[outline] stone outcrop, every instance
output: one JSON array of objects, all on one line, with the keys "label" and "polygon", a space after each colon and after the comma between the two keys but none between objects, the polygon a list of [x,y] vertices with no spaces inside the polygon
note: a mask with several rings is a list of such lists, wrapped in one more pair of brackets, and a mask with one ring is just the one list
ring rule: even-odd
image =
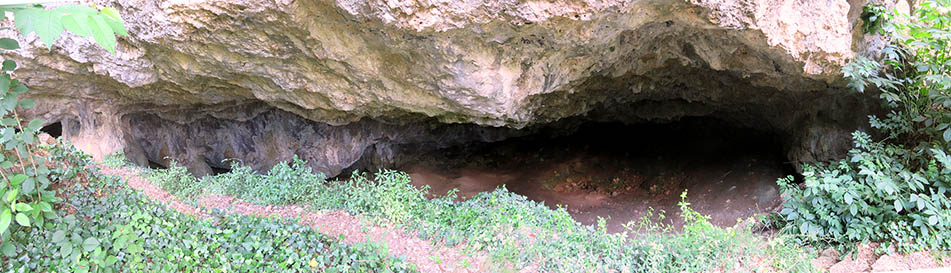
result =
[{"label": "stone outcrop", "polygon": [[848,148],[848,133],[864,123],[874,101],[846,90],[839,68],[854,57],[875,50],[882,42],[861,34],[858,17],[865,2],[803,0],[560,0],[544,1],[456,0],[452,1],[374,0],[111,0],[97,4],[119,8],[131,36],[120,39],[116,55],[111,55],[85,39],[67,35],[47,50],[34,36],[20,38],[25,49],[7,54],[21,64],[15,75],[29,84],[39,104],[30,115],[62,123],[64,136],[97,157],[121,150],[140,164],[178,159],[200,175],[222,165],[221,158],[236,158],[261,169],[297,154],[332,176],[359,161],[392,161],[397,148],[496,140],[525,133],[570,117],[597,121],[664,122],[687,116],[708,116],[782,135],[791,161],[809,161],[833,158]]}]

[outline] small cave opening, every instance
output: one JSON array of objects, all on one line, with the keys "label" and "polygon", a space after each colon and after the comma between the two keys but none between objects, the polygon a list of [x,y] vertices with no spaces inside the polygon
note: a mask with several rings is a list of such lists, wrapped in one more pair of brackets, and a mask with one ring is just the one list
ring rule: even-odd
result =
[{"label": "small cave opening", "polygon": [[771,132],[733,126],[727,122],[708,117],[697,117],[666,123],[636,124],[587,122],[565,128],[557,126],[538,130],[529,135],[493,142],[470,143],[412,155],[405,153],[398,168],[410,174],[414,186],[431,186],[431,193],[441,195],[454,188],[459,189],[459,199],[469,198],[481,192],[491,191],[503,185],[509,190],[554,208],[562,206],[578,221],[585,224],[596,224],[599,217],[607,218],[607,229],[612,232],[625,231],[623,224],[640,219],[651,209],[667,211],[665,223],[682,227],[678,204],[682,192],[686,191],[691,208],[711,217],[711,222],[723,226],[731,226],[737,223],[737,219],[776,209],[781,201],[776,179],[795,173],[792,165],[786,162],[781,137]]},{"label": "small cave opening", "polygon": [[166,165],[156,162],[152,160],[148,160],[147,164],[148,168],[153,169],[168,169],[168,167]]},{"label": "small cave opening", "polygon": [[42,127],[39,131],[49,134],[51,137],[56,138],[62,136],[63,131],[61,122],[57,121]]},{"label": "small cave opening", "polygon": [[211,171],[211,175],[217,175],[221,174],[230,173],[232,169],[209,164],[209,167]]}]

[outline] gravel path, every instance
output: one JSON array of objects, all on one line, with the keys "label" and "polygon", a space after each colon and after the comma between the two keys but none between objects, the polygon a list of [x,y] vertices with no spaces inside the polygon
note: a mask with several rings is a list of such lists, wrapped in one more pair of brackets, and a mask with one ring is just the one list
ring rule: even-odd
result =
[{"label": "gravel path", "polygon": [[416,265],[421,272],[484,272],[490,270],[486,267],[486,256],[485,252],[465,253],[462,244],[452,248],[435,245],[428,241],[420,239],[399,229],[378,226],[351,215],[344,211],[316,211],[300,206],[263,206],[240,200],[226,195],[210,194],[203,195],[198,198],[199,207],[194,207],[174,198],[171,194],[155,185],[139,174],[140,170],[126,167],[116,168],[100,165],[101,173],[122,177],[133,188],[142,192],[150,198],[180,212],[203,218],[209,217],[207,210],[220,209],[230,213],[263,217],[274,216],[300,218],[302,224],[306,224],[331,237],[343,236],[343,241],[351,244],[359,242],[372,242],[385,244],[390,255],[397,257],[401,256],[406,257],[408,261]]}]

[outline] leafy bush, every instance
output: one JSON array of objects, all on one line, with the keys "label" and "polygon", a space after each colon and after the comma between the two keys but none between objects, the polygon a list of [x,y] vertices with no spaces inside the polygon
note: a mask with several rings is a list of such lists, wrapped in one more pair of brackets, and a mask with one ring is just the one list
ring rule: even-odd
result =
[{"label": "leafy bush", "polygon": [[405,173],[387,170],[372,174],[355,172],[347,181],[327,181],[307,167],[304,161],[296,159],[290,164],[279,164],[266,174],[255,173],[250,168],[234,165],[231,172],[199,179],[192,177],[180,166],[165,170],[153,170],[149,177],[154,181],[188,181],[194,185],[201,185],[203,192],[220,193],[263,204],[295,204],[308,205],[314,209],[338,209],[377,220],[382,224],[405,228],[424,239],[450,246],[464,244],[466,251],[487,251],[494,267],[493,272],[535,266],[541,271],[568,272],[613,271],[640,272],[700,271],[718,266],[727,267],[734,266],[757,267],[752,261],[753,257],[763,257],[778,268],[812,271],[807,254],[797,247],[790,246],[782,236],[766,242],[754,236],[748,228],[719,228],[709,223],[708,219],[691,210],[684,199],[681,209],[687,223],[682,233],[649,217],[629,225],[629,231],[640,235],[634,241],[627,233],[609,234],[604,227],[585,226],[577,222],[563,209],[555,210],[507,190],[503,187],[491,192],[483,192],[463,202],[455,201],[454,192],[434,199],[427,199],[428,187],[418,188],[410,184],[410,177]]},{"label": "leafy bush", "polygon": [[119,167],[124,166],[130,164],[125,156],[124,151],[119,151],[110,155],[106,155],[104,159],[101,163],[106,166],[113,167]]},{"label": "leafy bush", "polygon": [[195,196],[201,193],[202,188],[197,179],[189,174],[189,172],[184,168],[180,166],[175,162],[172,162],[167,170],[168,175],[156,176],[150,176],[157,185],[169,192],[174,193],[181,198],[186,198]]},{"label": "leafy bush", "polygon": [[883,242],[885,246],[894,244],[904,251],[926,249],[951,250],[951,196],[948,185],[951,180],[951,161],[947,155],[951,132],[951,19],[948,14],[949,0],[924,1],[916,8],[914,16],[910,18],[887,13],[881,7],[865,8],[866,29],[893,37],[894,43],[884,49],[880,61],[860,57],[842,70],[851,81],[850,86],[861,93],[870,88],[879,92],[884,104],[890,111],[884,118],[870,117],[870,123],[884,138],[878,141],[862,131],[852,134],[855,147],[844,160],[804,167],[803,185],[793,185],[791,177],[779,181],[784,197],[784,208],[780,213],[787,224],[786,230],[801,236],[801,241],[823,245],[830,244],[852,247],[857,242]]},{"label": "leafy bush", "polygon": [[819,243],[870,242],[884,242],[886,247],[894,241],[901,250],[936,249],[951,249],[951,199],[948,192],[951,179],[951,158],[939,149],[932,149],[935,158],[922,169],[915,171],[909,171],[909,162],[916,161],[920,155],[908,151],[902,147],[872,141],[867,134],[857,132],[853,134],[856,148],[850,151],[848,159],[826,165],[821,164],[804,168],[804,188],[792,184],[792,177],[778,181],[784,194],[784,208],[781,213],[789,223],[788,230],[804,235],[807,242]]},{"label": "leafy bush", "polygon": [[915,148],[927,147],[934,143],[946,148],[947,143],[938,143],[937,140],[951,141],[951,75],[951,52],[951,18],[948,14],[951,2],[947,0],[923,1],[916,9],[913,18],[885,12],[882,8],[866,9],[866,13],[875,11],[879,32],[892,38],[894,42],[883,49],[881,59],[876,61],[861,56],[843,68],[844,76],[850,80],[850,86],[858,92],[864,92],[869,85],[879,92],[884,104],[891,110],[885,120],[873,119],[872,125],[883,129],[897,143],[909,144]]}]

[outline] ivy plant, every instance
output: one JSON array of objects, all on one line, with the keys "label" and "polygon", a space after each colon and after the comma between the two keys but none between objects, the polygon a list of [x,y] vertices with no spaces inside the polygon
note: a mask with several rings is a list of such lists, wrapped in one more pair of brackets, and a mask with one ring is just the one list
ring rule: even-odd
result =
[{"label": "ivy plant", "polygon": [[[59,161],[66,158],[51,158],[49,147],[39,143],[37,134],[45,122],[39,119],[23,120],[17,110],[33,108],[35,101],[20,98],[29,88],[14,78],[14,72],[17,66],[13,60],[3,60],[0,69],[0,180],[0,253],[8,257],[15,257],[31,242],[21,234],[29,229],[41,229],[54,225],[52,220],[60,219],[60,213],[54,207],[63,200],[57,197],[53,184],[74,179],[77,173],[69,162]],[[124,24],[115,9],[109,8],[98,9],[80,5],[65,5],[49,10],[37,5],[20,4],[16,5],[0,5],[0,11],[5,15],[12,13],[15,24],[21,35],[36,34],[49,48],[66,30],[80,36],[91,37],[109,52],[114,53],[116,44],[115,35],[127,35]],[[19,44],[15,38],[0,38],[0,50],[19,50]]]}]

